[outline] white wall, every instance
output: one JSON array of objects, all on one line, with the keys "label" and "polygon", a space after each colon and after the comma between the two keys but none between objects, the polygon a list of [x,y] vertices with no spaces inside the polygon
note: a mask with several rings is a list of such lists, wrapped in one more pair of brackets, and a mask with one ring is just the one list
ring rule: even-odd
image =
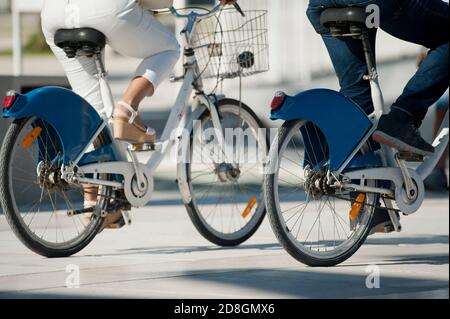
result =
[{"label": "white wall", "polygon": [[0,13],[3,12],[4,12],[8,9],[10,4],[10,0],[0,0]]},{"label": "white wall", "polygon": [[[306,16],[306,10],[308,1],[300,0],[240,0],[241,6],[245,9],[265,9],[269,10],[269,24],[271,63],[271,72],[266,76],[274,81],[285,81],[300,80],[307,83],[311,78],[311,75],[318,72],[326,72],[332,69],[331,62],[321,39],[315,32]],[[419,51],[417,46],[394,38],[380,30],[378,37],[377,48],[377,58],[379,62],[414,55]]]}]

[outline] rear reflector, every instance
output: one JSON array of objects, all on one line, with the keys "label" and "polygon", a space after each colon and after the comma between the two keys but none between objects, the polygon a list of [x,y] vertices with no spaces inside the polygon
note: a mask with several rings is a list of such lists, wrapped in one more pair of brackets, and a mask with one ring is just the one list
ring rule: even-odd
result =
[{"label": "rear reflector", "polygon": [[16,97],[16,93],[12,91],[7,93],[3,100],[3,107],[7,109],[11,108],[14,102]]},{"label": "rear reflector", "polygon": [[271,109],[274,111],[278,110],[283,104],[285,100],[286,96],[287,95],[283,92],[277,92],[273,100],[272,99]]}]

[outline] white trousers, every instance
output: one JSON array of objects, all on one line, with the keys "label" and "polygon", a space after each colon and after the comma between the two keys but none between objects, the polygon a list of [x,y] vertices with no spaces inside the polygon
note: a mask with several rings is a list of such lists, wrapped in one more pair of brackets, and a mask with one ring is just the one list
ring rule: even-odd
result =
[{"label": "white trousers", "polygon": [[157,20],[149,13],[141,8],[135,0],[45,0],[41,15],[43,32],[48,44],[57,58],[61,63],[74,91],[85,99],[100,113],[104,110],[98,80],[95,76],[97,70],[93,59],[85,57],[67,58],[64,52],[54,44],[54,35],[57,30],[63,28],[72,28],[89,27],[100,31],[105,35],[110,46],[123,55],[143,59],[134,76],[141,76],[149,80],[156,88],[163,80],[167,78],[179,58],[180,52],[180,47],[174,34]]}]

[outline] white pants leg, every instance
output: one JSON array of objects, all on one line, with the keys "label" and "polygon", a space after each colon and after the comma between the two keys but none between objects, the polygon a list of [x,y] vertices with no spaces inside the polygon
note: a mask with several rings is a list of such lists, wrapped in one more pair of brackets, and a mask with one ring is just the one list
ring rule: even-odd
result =
[{"label": "white pants leg", "polygon": [[180,53],[180,47],[173,33],[150,14],[142,9],[135,0],[46,0],[41,14],[43,31],[48,44],[62,65],[70,83],[74,91],[88,101],[99,113],[103,113],[103,105],[100,92],[99,82],[95,76],[97,72],[95,64],[92,58],[78,57],[71,59],[67,58],[64,52],[54,44],[54,33],[61,28],[72,28],[89,27],[100,31],[106,36],[108,44],[121,54],[132,57],[144,59],[136,71],[135,76],[142,76],[149,80],[156,88],[169,74],[178,60]]}]

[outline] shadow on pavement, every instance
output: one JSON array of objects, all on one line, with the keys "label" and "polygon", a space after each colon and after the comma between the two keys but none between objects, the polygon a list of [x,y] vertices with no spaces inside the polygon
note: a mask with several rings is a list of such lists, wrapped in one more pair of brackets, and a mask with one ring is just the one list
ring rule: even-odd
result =
[{"label": "shadow on pavement", "polygon": [[[204,282],[212,282],[218,284],[238,286],[240,288],[253,289],[281,294],[287,297],[298,298],[365,298],[369,297],[376,298],[381,298],[385,295],[396,294],[399,299],[401,295],[407,293],[409,298],[414,294],[426,292],[429,298],[448,298],[449,282],[444,280],[420,279],[409,277],[384,276],[381,272],[380,289],[367,289],[366,284],[367,275],[363,270],[361,275],[336,273],[331,268],[326,272],[313,271],[275,270],[246,270],[232,271],[220,273],[204,274],[186,273],[186,275],[190,275],[193,280]],[[440,290],[437,295],[432,292]]]},{"label": "shadow on pavement", "polygon": [[[273,242],[275,243],[257,244],[246,244],[236,247],[202,246],[158,246],[133,248],[117,250],[117,253],[109,254],[93,254],[79,257],[91,257],[100,256],[105,257],[109,256],[128,255],[153,254],[179,254],[201,252],[208,252],[234,250],[250,250],[254,249],[266,251],[282,251],[283,249],[279,243]],[[445,235],[431,235],[429,236],[408,237],[380,238],[368,238],[364,245],[412,245],[435,244],[449,244],[449,236]],[[448,255],[441,256],[446,258],[448,264]]]},{"label": "shadow on pavement", "polygon": [[375,264],[375,265],[380,266],[387,265],[385,266],[396,265],[449,265],[449,254],[431,254],[429,255],[409,255],[393,258],[383,258],[383,260],[379,262],[361,263],[351,263],[351,258],[349,263],[340,264],[334,267],[363,267]]},{"label": "shadow on pavement", "polygon": [[[186,297],[183,292],[189,291],[189,287],[197,287],[192,293],[195,297],[195,290],[214,287],[218,287],[224,291],[233,291],[242,298],[252,298],[252,290],[260,295],[275,296],[279,298],[318,298],[322,299],[333,298],[343,299],[350,298],[441,298],[448,298],[449,284],[446,280],[427,279],[403,276],[401,277],[384,275],[381,267],[380,288],[370,289],[366,286],[367,275],[362,268],[361,274],[336,273],[335,268],[323,269],[303,268],[298,270],[276,269],[242,269],[238,270],[218,269],[207,269],[199,271],[189,271],[181,273],[166,274],[162,277],[151,278],[147,277],[123,281],[119,284],[131,287],[136,286],[141,288],[146,287],[145,294],[139,294],[139,298],[159,298],[160,293],[152,292],[154,284],[157,288],[159,280],[175,280],[184,279],[179,283],[180,291],[180,298]],[[106,288],[109,284],[116,285],[118,281],[109,281],[105,282],[91,283],[75,292],[62,295],[57,293],[30,291],[14,292],[0,291],[0,298],[37,298],[41,299],[52,298],[112,298],[106,295],[87,293],[83,295],[83,288],[92,288],[96,286],[101,289]]]},{"label": "shadow on pavement", "polygon": [[0,299],[113,299],[124,298],[126,297],[108,296],[103,295],[101,296],[95,296],[88,294],[81,294],[83,293],[75,294],[63,294],[53,293],[31,292],[26,291],[18,292],[6,292],[0,291]]},{"label": "shadow on pavement", "polygon": [[85,257],[92,257],[99,256],[103,257],[112,256],[117,256],[147,254],[163,254],[163,255],[191,253],[200,252],[208,252],[221,251],[234,250],[232,251],[254,249],[268,251],[281,251],[282,247],[277,243],[271,243],[268,244],[242,245],[238,247],[230,247],[208,246],[179,246],[157,247],[146,247],[134,248],[118,250],[117,253],[109,254],[95,254],[80,256],[80,258]]},{"label": "shadow on pavement", "polygon": [[422,236],[418,235],[413,237],[396,237],[388,238],[390,237],[380,238],[371,238],[369,237],[366,241],[364,245],[411,245],[434,244],[449,244],[449,235],[436,235]]}]

